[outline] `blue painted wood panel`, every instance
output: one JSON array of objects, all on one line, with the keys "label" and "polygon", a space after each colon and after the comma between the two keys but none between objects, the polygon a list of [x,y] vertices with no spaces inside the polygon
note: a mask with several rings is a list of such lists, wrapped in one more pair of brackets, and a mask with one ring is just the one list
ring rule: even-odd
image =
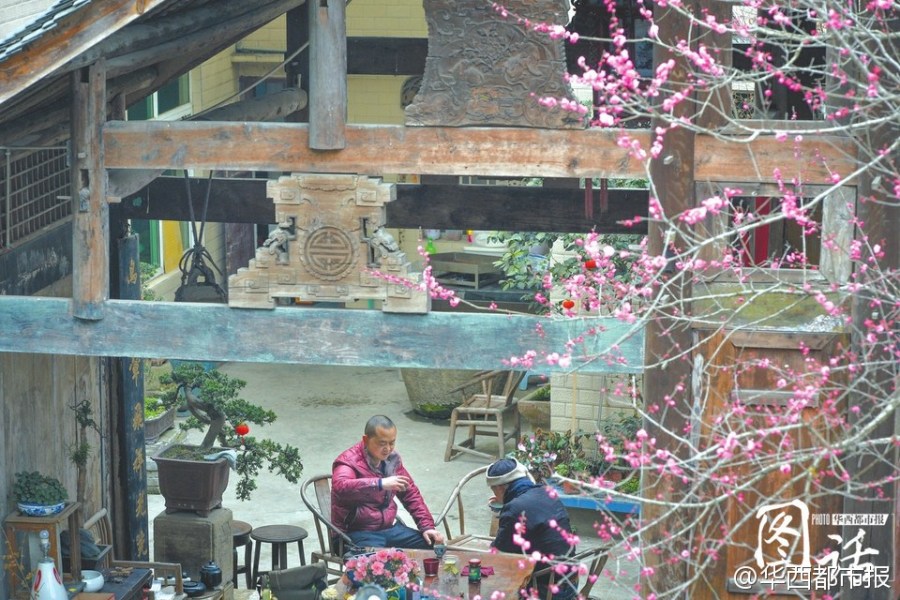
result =
[{"label": "blue painted wood panel", "polygon": [[246,362],[467,369],[490,369],[502,367],[505,359],[533,350],[540,356],[563,351],[568,341],[579,339],[574,345],[577,355],[570,369],[541,365],[542,372],[566,371],[575,368],[594,373],[641,373],[643,363],[643,329],[607,317],[570,319],[475,313],[432,312],[426,315],[388,314],[373,310],[306,307],[280,307],[270,310],[235,309],[216,304],[208,304],[110,300],[103,305],[103,319],[92,322],[72,318],[71,299],[9,296],[0,297],[0,351]]}]

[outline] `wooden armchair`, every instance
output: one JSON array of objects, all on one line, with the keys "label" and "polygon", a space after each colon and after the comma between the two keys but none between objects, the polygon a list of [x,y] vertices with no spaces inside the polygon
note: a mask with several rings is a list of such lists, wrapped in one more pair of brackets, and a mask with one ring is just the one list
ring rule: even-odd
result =
[{"label": "wooden armchair", "polygon": [[[484,458],[504,458],[506,441],[518,439],[521,430],[519,414],[515,403],[514,394],[525,375],[526,371],[512,371],[499,370],[480,373],[469,381],[451,391],[458,391],[479,385],[481,392],[466,396],[461,404],[452,410],[448,440],[445,455],[446,462],[465,452]],[[475,449],[475,440],[478,435],[497,438],[498,450],[497,456]],[[457,444],[456,440],[456,429],[463,426],[468,427],[468,437]],[[505,429],[505,423],[512,419],[512,427],[509,431]],[[500,392],[494,392],[499,386]]]},{"label": "wooden armchair", "polygon": [[[463,491],[469,481],[474,479],[484,487],[484,474],[489,466],[484,466],[471,471],[460,480],[452,491],[445,504],[435,521],[435,527],[439,529],[443,527],[447,539],[446,543],[449,549],[480,550],[489,548],[493,537],[467,531],[465,521],[465,505],[463,495]],[[457,526],[453,526],[452,522],[454,515],[457,520]],[[485,503],[478,509],[489,510]]]},{"label": "wooden armchair", "polygon": [[352,548],[353,544],[349,537],[335,526],[330,520],[331,510],[331,473],[314,476],[304,481],[301,487],[301,499],[313,515],[320,548],[319,552],[311,551],[311,562],[325,561],[326,573],[334,579],[340,578],[343,573],[344,553]]},{"label": "wooden armchair", "polygon": [[559,575],[549,566],[533,572],[530,586],[536,586],[536,579],[550,575],[550,585],[547,590],[546,600],[552,600],[552,585],[565,586],[575,586],[578,597],[587,600],[595,582],[599,577],[609,557],[610,545],[600,545],[577,553],[565,561],[572,565],[578,565],[583,563],[587,564],[587,574],[581,577],[577,576],[577,571]]},{"label": "wooden armchair", "polygon": [[112,546],[111,559],[108,564],[111,569],[126,568],[151,569],[155,577],[161,577],[167,580],[174,580],[174,587],[176,594],[176,600],[182,600],[187,597],[183,590],[182,569],[181,565],[177,563],[167,563],[161,562],[117,560],[113,540],[113,533],[110,516],[106,508],[103,508],[86,520],[83,525],[83,529],[91,531],[95,534],[95,540],[100,544]]}]

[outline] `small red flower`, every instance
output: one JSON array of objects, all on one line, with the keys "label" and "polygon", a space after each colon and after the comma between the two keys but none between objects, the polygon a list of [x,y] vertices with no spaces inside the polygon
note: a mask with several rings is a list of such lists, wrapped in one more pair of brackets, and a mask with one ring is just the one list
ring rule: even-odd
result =
[{"label": "small red flower", "polygon": [[235,426],[235,431],[238,436],[244,436],[248,434],[250,430],[249,426],[245,423],[241,423]]},{"label": "small red flower", "polygon": [[589,259],[584,262],[584,267],[588,270],[594,270],[597,268],[597,264],[595,260],[593,259]]},{"label": "small red flower", "polygon": [[570,299],[567,299],[562,302],[562,307],[567,310],[572,309],[575,305],[574,301]]}]

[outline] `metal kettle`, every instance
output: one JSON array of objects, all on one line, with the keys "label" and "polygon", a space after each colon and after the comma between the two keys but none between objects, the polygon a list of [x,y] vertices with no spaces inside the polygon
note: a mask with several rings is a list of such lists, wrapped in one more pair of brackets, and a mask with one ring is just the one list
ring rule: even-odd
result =
[{"label": "metal kettle", "polygon": [[221,584],[222,582],[222,570],[213,560],[211,560],[200,568],[200,576],[201,582],[205,585],[207,589],[211,589]]}]

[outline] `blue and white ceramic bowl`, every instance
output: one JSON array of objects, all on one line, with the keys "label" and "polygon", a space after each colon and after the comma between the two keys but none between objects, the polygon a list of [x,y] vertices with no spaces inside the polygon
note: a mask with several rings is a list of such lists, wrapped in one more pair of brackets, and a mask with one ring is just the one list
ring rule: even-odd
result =
[{"label": "blue and white ceramic bowl", "polygon": [[18,502],[17,506],[20,512],[27,516],[38,517],[48,516],[60,513],[65,508],[65,502],[51,505],[24,503]]}]

